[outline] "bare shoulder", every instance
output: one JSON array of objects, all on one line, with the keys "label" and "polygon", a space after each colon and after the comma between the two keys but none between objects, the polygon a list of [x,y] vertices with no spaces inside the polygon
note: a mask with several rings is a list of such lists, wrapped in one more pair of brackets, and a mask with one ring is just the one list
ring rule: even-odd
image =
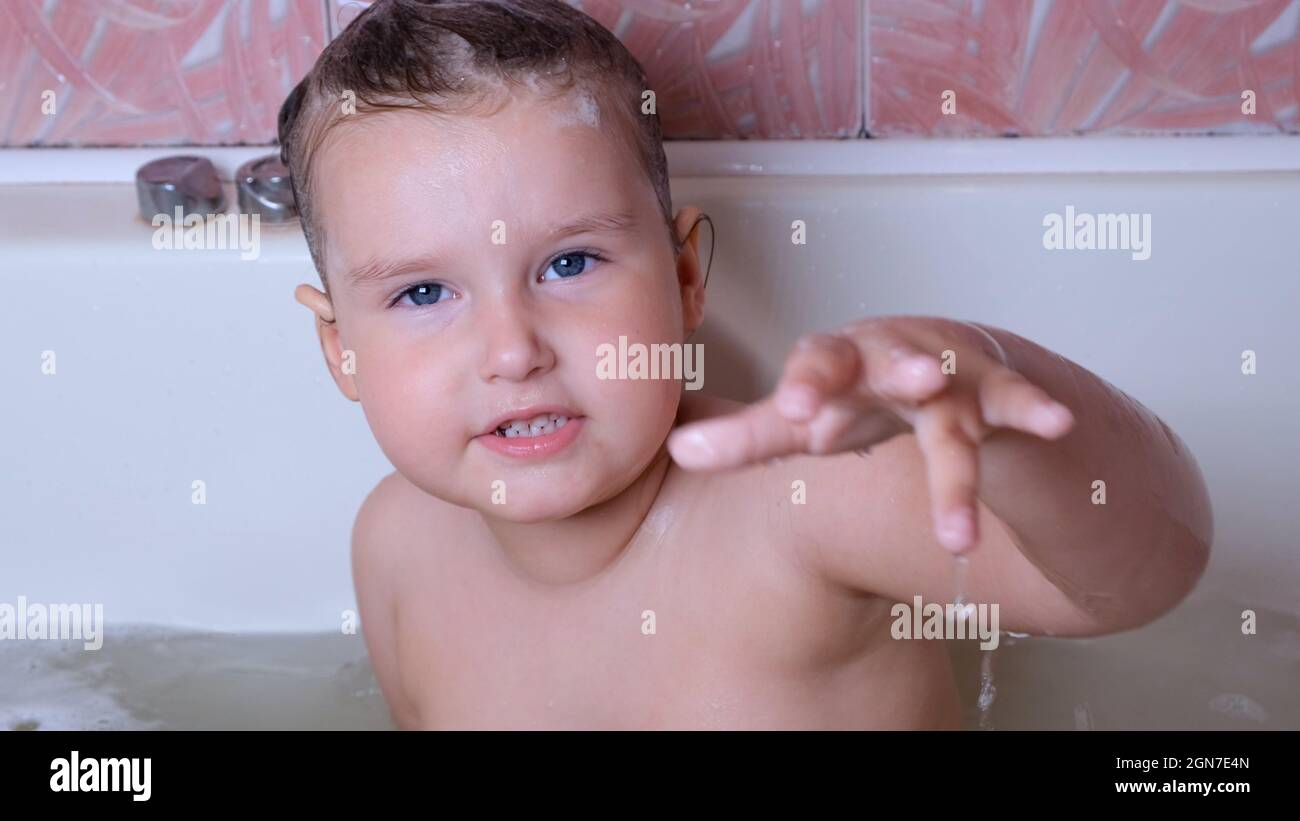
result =
[{"label": "bare shoulder", "polygon": [[409,539],[403,538],[412,532],[413,527],[424,525],[449,527],[464,519],[465,513],[463,509],[432,496],[419,489],[398,472],[394,471],[381,479],[364,500],[357,514],[353,529],[353,561],[363,560],[370,566],[401,562],[404,552],[412,546]]},{"label": "bare shoulder", "polygon": [[416,727],[418,720],[412,701],[402,689],[398,654],[399,614],[404,585],[418,556],[410,537],[413,532],[435,532],[439,521],[447,522],[454,516],[456,508],[423,492],[398,473],[394,472],[382,479],[364,500],[354,522],[351,540],[353,580],[365,642],[377,680],[397,726],[404,728]]},{"label": "bare shoulder", "polygon": [[406,487],[410,483],[396,471],[381,479],[365,498],[358,511],[352,528],[351,543],[354,583],[359,584],[364,579],[371,591],[391,578],[391,571],[400,560],[402,541],[399,537],[403,522],[412,512]]}]

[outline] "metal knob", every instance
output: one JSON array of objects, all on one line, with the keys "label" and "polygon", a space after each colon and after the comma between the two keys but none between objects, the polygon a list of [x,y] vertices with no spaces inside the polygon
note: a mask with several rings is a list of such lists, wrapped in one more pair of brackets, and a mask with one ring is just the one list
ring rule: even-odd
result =
[{"label": "metal knob", "polygon": [[204,215],[219,213],[225,211],[225,195],[215,169],[208,159],[196,156],[181,155],[161,158],[148,163],[138,169],[136,176],[136,186],[141,217],[151,222],[158,213],[173,217],[176,208],[180,206],[183,215],[196,214]]},{"label": "metal knob", "polygon": [[249,161],[241,166],[236,175],[236,185],[239,210],[244,213],[259,214],[261,222],[284,222],[296,219],[298,215],[288,171],[278,155],[272,154]]}]

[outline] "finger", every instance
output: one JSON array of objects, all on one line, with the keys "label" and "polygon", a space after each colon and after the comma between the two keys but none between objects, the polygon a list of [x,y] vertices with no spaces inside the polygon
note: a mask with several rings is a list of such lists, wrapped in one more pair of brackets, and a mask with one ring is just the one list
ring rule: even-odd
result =
[{"label": "finger", "polygon": [[934,396],[948,385],[949,380],[943,372],[938,358],[902,339],[891,338],[868,346],[865,352],[866,371],[864,388],[876,396],[891,402],[918,403]]},{"label": "finger", "polygon": [[856,380],[861,367],[858,349],[849,338],[835,334],[815,333],[801,337],[787,359],[781,378],[774,395],[775,408],[789,420],[804,421],[812,418],[826,399],[847,390]]},{"label": "finger", "polygon": [[917,442],[925,457],[934,528],[941,544],[953,553],[961,553],[973,546],[978,539],[976,509],[978,485],[978,446],[961,427],[953,410],[936,407],[920,414],[914,426]]},{"label": "finger", "polygon": [[677,463],[684,468],[696,470],[721,470],[791,454],[805,452],[806,442],[802,427],[786,419],[776,408],[772,399],[768,398],[729,415],[683,425],[670,433],[667,442],[669,452]]},{"label": "finger", "polygon": [[981,380],[979,390],[982,419],[989,425],[1014,428],[1049,439],[1056,439],[1073,428],[1074,416],[1066,406],[1056,401],[1042,389],[1014,371],[1006,368],[998,368],[988,374]]}]

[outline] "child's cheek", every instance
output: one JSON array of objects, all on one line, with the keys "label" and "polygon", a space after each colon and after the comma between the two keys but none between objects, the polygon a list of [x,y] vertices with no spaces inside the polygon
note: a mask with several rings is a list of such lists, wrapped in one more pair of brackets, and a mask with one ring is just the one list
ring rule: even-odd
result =
[{"label": "child's cheek", "polygon": [[453,449],[466,447],[472,420],[466,417],[467,410],[453,400],[463,392],[445,381],[452,370],[438,364],[427,351],[401,353],[389,349],[358,358],[366,363],[364,370],[358,368],[358,391],[365,416],[383,452],[407,477],[433,472],[457,456]]}]

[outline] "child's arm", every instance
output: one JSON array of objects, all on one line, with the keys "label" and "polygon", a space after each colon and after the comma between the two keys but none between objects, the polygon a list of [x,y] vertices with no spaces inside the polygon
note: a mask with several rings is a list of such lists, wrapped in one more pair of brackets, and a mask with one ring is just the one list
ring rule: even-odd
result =
[{"label": "child's arm", "polygon": [[[777,393],[733,416],[681,427],[670,440],[670,451],[684,467],[722,468],[794,453],[827,455],[879,445],[866,462],[852,455],[801,461],[796,467],[810,494],[805,509],[790,508],[791,536],[803,562],[841,584],[907,601],[915,594],[933,601],[952,600],[952,567],[933,534],[952,551],[969,551],[968,600],[1000,603],[1003,629],[1059,635],[1091,635],[1143,624],[1173,606],[1190,590],[1204,568],[1213,531],[1208,496],[1193,457],[1156,416],[1088,371],[1010,332],[938,318],[898,316],[856,322],[833,334],[814,334],[792,353]],[[949,516],[967,510],[977,513],[973,526],[944,531]],[[1074,410],[1054,417],[1052,396]]]},{"label": "child's arm", "polygon": [[393,523],[403,521],[393,510],[394,487],[401,479],[394,473],[379,482],[365,500],[357,515],[352,532],[352,570],[363,635],[374,674],[394,722],[399,729],[416,729],[418,719],[416,711],[402,690],[397,658],[396,590],[393,581],[401,577],[402,570],[393,556],[393,546],[400,537],[392,533]]}]

